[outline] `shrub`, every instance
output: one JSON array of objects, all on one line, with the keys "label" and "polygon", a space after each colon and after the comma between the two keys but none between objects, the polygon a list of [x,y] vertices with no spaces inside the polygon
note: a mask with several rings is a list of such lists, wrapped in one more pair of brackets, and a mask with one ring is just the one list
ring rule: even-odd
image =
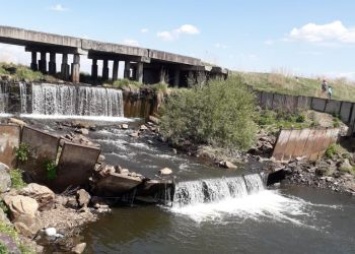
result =
[{"label": "shrub", "polygon": [[54,161],[48,160],[45,163],[45,168],[47,176],[47,179],[52,180],[54,180],[57,176],[57,167]]},{"label": "shrub", "polygon": [[337,146],[335,144],[331,144],[327,149],[325,152],[325,155],[326,157],[332,159],[330,158],[334,158],[332,157],[337,154]]},{"label": "shrub", "polygon": [[161,130],[163,135],[175,142],[182,140],[187,139],[198,144],[207,144],[227,148],[247,149],[253,141],[256,130],[256,126],[253,119],[255,113],[254,96],[247,89],[238,78],[231,79],[224,81],[216,80],[210,81],[208,85],[187,90],[183,90],[170,96],[162,108]]},{"label": "shrub", "polygon": [[12,186],[12,187],[16,189],[20,189],[27,185],[26,184],[23,179],[22,175],[22,171],[19,169],[11,169],[10,171],[10,175]]},{"label": "shrub", "polygon": [[28,150],[28,145],[24,143],[21,143],[18,148],[17,147],[15,154],[16,152],[16,157],[20,162],[24,162],[28,160],[29,151]]}]

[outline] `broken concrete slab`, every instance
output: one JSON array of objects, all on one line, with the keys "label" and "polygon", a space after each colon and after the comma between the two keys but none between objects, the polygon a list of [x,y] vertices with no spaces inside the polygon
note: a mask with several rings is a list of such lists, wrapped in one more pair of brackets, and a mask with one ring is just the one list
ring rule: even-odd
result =
[{"label": "broken concrete slab", "polygon": [[0,162],[1,162],[5,164],[11,168],[16,168],[17,164],[16,151],[19,146],[20,140],[20,134],[21,130],[20,126],[14,125],[0,125]]}]

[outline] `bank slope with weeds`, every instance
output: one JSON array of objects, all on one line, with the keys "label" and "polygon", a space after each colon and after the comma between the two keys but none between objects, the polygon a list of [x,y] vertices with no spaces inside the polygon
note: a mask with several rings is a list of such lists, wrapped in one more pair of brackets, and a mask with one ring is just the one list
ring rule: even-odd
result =
[{"label": "bank slope with weeds", "polygon": [[160,126],[162,134],[171,141],[174,145],[178,145],[187,141],[197,145],[207,145],[229,149],[245,150],[251,146],[253,142],[257,128],[253,120],[255,113],[255,99],[253,94],[248,91],[246,87],[239,78],[233,78],[221,81],[217,80],[210,81],[209,84],[203,87],[196,87],[175,92],[174,94],[170,95],[160,112],[162,116]]}]

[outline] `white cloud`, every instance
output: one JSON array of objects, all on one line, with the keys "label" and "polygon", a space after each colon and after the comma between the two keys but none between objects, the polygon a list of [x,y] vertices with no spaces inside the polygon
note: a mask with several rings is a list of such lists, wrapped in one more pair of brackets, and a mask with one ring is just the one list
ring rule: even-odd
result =
[{"label": "white cloud", "polygon": [[313,23],[309,23],[299,28],[293,28],[288,35],[286,39],[291,40],[297,40],[310,42],[315,43],[355,43],[355,27],[345,27],[341,21],[333,21],[333,22],[321,25]]},{"label": "white cloud", "polygon": [[30,61],[30,53],[25,51],[24,47],[11,45],[5,44],[0,44],[0,62],[11,62],[17,64],[22,64],[29,65]]},{"label": "white cloud", "polygon": [[136,46],[138,47],[140,45],[138,41],[133,39],[124,39],[122,43],[126,45],[132,46]]},{"label": "white cloud", "polygon": [[217,48],[224,49],[228,48],[228,46],[224,44],[219,43],[215,43],[214,47],[215,46]]},{"label": "white cloud", "polygon": [[196,27],[190,24],[185,24],[177,28],[170,31],[162,31],[157,33],[157,36],[162,39],[166,41],[172,41],[177,39],[182,35],[196,35],[200,33],[199,29]]},{"label": "white cloud", "polygon": [[61,4],[57,4],[55,5],[50,7],[50,10],[60,12],[67,11],[68,9],[63,7]]},{"label": "white cloud", "polygon": [[139,31],[142,33],[148,33],[149,31],[149,29],[145,28],[143,28]]}]

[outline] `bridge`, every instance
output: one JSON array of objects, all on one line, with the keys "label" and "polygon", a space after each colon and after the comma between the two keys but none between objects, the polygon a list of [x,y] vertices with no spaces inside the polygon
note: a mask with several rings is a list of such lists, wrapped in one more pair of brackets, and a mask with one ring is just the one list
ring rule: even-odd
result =
[{"label": "bridge", "polygon": [[[227,78],[228,74],[228,70],[218,66],[204,65],[200,59],[146,48],[117,44],[103,42],[81,38],[41,32],[6,26],[0,26],[0,43],[4,43],[21,46],[25,46],[25,51],[31,53],[31,69],[36,70],[53,75],[57,74],[56,54],[62,54],[62,60],[59,72],[60,77],[64,80],[69,80],[75,83],[80,82],[80,56],[84,55],[92,61],[91,72],[91,79],[96,80],[100,78],[108,81],[110,72],[109,67],[109,61],[112,61],[112,80],[117,80],[118,76],[119,62],[124,62],[124,67],[123,74],[124,78],[135,80],[139,82],[148,84],[157,83],[167,83],[173,86],[178,86],[186,82],[187,78],[198,79],[198,75],[211,78]],[[98,77],[98,61],[102,61],[102,76]],[[68,55],[73,55],[73,62],[69,66],[68,59]],[[49,54],[49,62],[46,61]]]}]

